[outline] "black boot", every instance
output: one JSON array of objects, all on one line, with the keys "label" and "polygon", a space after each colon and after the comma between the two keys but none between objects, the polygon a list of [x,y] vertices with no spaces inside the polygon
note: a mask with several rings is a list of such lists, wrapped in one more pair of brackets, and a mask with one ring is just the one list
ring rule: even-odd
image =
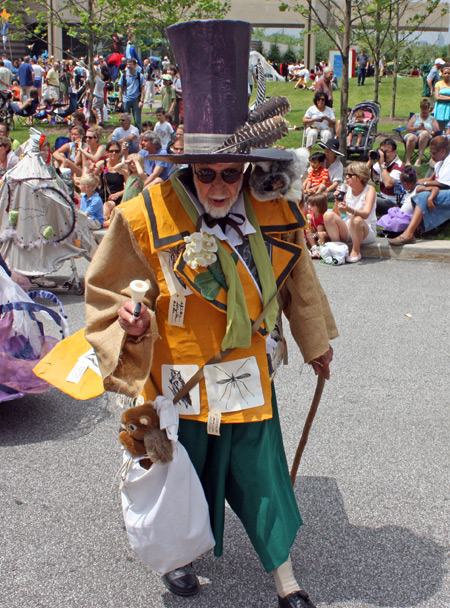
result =
[{"label": "black boot", "polygon": [[278,596],[278,604],[280,608],[317,608],[311,601],[307,593],[303,591],[297,591],[287,595],[286,597],[282,598]]},{"label": "black boot", "polygon": [[199,582],[193,570],[192,563],[185,566],[174,570],[162,576],[163,582],[169,591],[178,596],[191,596],[196,595],[199,591]]}]

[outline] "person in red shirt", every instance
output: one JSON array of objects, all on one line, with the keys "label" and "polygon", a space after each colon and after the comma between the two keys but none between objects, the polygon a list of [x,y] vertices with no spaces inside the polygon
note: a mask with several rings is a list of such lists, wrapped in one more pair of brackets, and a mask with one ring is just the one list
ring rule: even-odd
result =
[{"label": "person in red shirt", "polygon": [[329,175],[328,171],[324,166],[325,161],[326,159],[325,154],[319,152],[311,155],[310,160],[310,167],[308,170],[308,174],[307,179],[304,184],[304,191],[306,195],[315,194],[325,192],[329,185]]}]

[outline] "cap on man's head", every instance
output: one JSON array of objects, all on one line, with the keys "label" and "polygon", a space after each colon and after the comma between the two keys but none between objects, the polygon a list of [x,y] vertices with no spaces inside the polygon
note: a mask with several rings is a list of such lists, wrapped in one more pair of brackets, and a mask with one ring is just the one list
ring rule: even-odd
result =
[{"label": "cap on man's head", "polygon": [[441,58],[436,58],[436,59],[434,63],[438,65],[445,65],[446,62]]},{"label": "cap on man's head", "polygon": [[127,57],[126,62],[129,63],[137,64],[137,60],[134,58],[128,58]]},{"label": "cap on man's head", "polygon": [[173,79],[172,75],[168,74],[163,74],[162,77],[163,80],[168,81],[172,81]]}]

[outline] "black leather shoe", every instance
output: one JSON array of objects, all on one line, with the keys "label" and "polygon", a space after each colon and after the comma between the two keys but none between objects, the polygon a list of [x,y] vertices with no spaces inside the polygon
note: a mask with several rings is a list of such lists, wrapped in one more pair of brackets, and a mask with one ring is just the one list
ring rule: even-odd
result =
[{"label": "black leather shoe", "polygon": [[162,577],[163,582],[169,591],[176,595],[186,597],[196,595],[199,591],[199,582],[193,570],[192,564],[188,564],[188,565],[171,571],[164,575]]},{"label": "black leather shoe", "polygon": [[307,593],[303,591],[297,591],[290,594],[283,598],[278,595],[278,603],[280,608],[317,608],[311,601]]}]

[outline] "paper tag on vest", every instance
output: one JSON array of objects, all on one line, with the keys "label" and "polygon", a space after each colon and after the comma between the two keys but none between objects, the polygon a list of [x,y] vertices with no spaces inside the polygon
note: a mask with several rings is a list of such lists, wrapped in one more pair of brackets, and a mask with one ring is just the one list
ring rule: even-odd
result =
[{"label": "paper tag on vest", "polygon": [[168,324],[170,325],[182,327],[184,326],[184,320],[186,305],[186,297],[180,294],[171,295],[169,308],[168,319]]},{"label": "paper tag on vest", "polygon": [[208,414],[207,431],[208,434],[213,435],[220,436],[220,429],[221,419],[222,415],[220,409],[211,409]]}]

